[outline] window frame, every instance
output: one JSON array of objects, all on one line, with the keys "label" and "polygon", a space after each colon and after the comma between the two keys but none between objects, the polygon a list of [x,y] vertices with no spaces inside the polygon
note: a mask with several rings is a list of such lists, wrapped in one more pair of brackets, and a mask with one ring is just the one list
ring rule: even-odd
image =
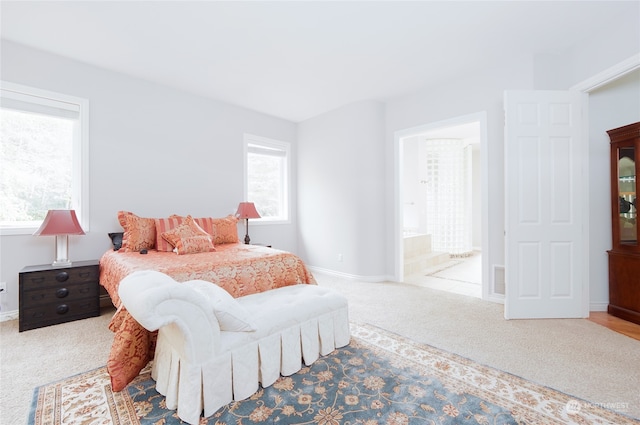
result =
[{"label": "window frame", "polygon": [[[273,218],[267,217],[262,217],[258,219],[251,219],[251,224],[291,224],[291,143],[254,135],[250,134],[244,134],[244,185],[243,192],[244,196],[243,201],[254,202],[248,198],[248,186],[249,182],[248,169],[248,163],[249,145],[255,145],[267,149],[272,149],[284,152],[285,164],[283,188],[283,207],[284,217]],[[256,206],[259,212],[259,205]]]},{"label": "window frame", "polygon": [[[89,110],[89,100],[78,97],[41,89],[6,81],[0,81],[0,96],[11,98],[11,94],[15,93],[18,97],[29,97],[32,103],[46,105],[52,101],[57,104],[65,103],[78,107],[78,116],[77,120],[79,127],[78,136],[73,139],[73,148],[71,208],[75,210],[79,221],[84,231],[89,232]],[[0,236],[11,235],[27,235],[32,234],[38,229],[42,222],[40,221],[30,225],[18,224],[14,225],[0,224]]]}]

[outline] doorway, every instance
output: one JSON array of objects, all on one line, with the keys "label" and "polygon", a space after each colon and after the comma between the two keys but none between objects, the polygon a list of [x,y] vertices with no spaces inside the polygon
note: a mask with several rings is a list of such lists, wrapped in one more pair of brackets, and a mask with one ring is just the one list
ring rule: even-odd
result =
[{"label": "doorway", "polygon": [[[482,154],[486,146],[486,113],[478,113],[412,128],[396,133],[397,153],[396,161],[397,171],[397,207],[396,239],[397,247],[396,270],[400,281],[458,293],[483,298],[488,274],[486,263],[488,245],[483,239],[486,229],[485,201],[487,194],[486,154]],[[451,170],[451,155],[469,170],[461,172]],[[457,212],[450,212],[444,208],[457,208]],[[439,172],[438,167],[448,167]],[[444,155],[438,149],[447,151]]]}]

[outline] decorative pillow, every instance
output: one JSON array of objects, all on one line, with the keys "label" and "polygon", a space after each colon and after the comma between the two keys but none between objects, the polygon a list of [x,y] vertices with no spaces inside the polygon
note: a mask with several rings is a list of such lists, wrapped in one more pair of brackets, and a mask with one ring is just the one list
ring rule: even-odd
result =
[{"label": "decorative pillow", "polygon": [[118,392],[124,389],[140,372],[153,358],[157,336],[157,332],[149,332],[134,320],[125,320],[125,316],[129,314],[122,306],[116,312],[108,328],[115,333],[111,349],[107,363],[107,367],[111,380],[112,390]]},{"label": "decorative pillow", "polygon": [[215,248],[209,235],[203,235],[199,236],[192,236],[184,237],[177,241],[174,250],[178,255],[192,254],[196,253],[207,252],[215,251]]},{"label": "decorative pillow", "polygon": [[125,251],[139,251],[142,249],[151,249],[155,248],[156,238],[155,220],[152,218],[143,218],[127,211],[118,211],[118,219],[124,230],[122,245]]},{"label": "decorative pillow", "polygon": [[122,246],[123,234],[125,233],[121,232],[115,232],[113,233],[108,233],[108,235],[112,242],[114,252],[115,251],[119,250]]},{"label": "decorative pillow", "polygon": [[162,234],[173,229],[182,223],[184,218],[176,215],[173,215],[168,218],[157,218],[154,220],[156,229],[156,250],[164,252],[171,252],[175,247],[168,243],[162,236]]},{"label": "decorative pillow", "polygon": [[251,332],[257,329],[249,312],[232,297],[226,290],[214,283],[201,280],[191,280],[183,283],[199,293],[211,303],[213,310],[222,331],[238,331]]},{"label": "decorative pillow", "polygon": [[[216,243],[216,237],[217,233],[216,231],[216,227],[214,223],[214,219],[209,217],[204,218],[194,218],[193,220],[207,233],[211,236],[213,242]],[[172,215],[168,218],[171,220],[176,220],[180,225],[185,218],[178,215]]]},{"label": "decorative pillow", "polygon": [[238,221],[238,218],[232,215],[230,215],[224,218],[216,218],[212,219],[214,225],[216,230],[215,244],[237,243],[239,242],[237,225]]},{"label": "decorative pillow", "polygon": [[181,224],[168,231],[161,234],[164,239],[170,244],[174,246],[178,255],[189,254],[203,252],[209,252],[215,250],[211,237],[195,222],[191,216],[187,216]]}]

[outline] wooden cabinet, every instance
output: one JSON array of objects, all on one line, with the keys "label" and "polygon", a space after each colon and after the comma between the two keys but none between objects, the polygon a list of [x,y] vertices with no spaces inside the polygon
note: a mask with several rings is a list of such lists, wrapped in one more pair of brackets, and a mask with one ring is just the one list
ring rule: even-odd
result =
[{"label": "wooden cabinet", "polygon": [[640,122],[608,131],[611,143],[611,190],[612,232],[613,240],[612,249],[608,251],[609,265],[609,299],[608,312],[613,315],[632,322],[640,324],[640,229],[638,221],[638,210],[639,202],[637,198],[640,187],[638,179],[640,172]]},{"label": "wooden cabinet", "polygon": [[99,261],[78,261],[67,267],[54,267],[50,265],[30,266],[23,268],[19,274],[19,332],[23,331],[100,315],[99,298]]}]

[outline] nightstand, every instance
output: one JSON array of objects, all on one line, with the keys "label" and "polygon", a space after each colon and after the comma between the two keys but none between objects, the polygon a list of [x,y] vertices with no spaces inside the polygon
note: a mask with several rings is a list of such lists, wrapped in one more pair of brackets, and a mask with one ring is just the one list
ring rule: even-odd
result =
[{"label": "nightstand", "polygon": [[19,332],[100,315],[99,298],[99,263],[96,259],[90,261],[78,261],[67,267],[54,267],[50,264],[24,267],[19,274]]}]

